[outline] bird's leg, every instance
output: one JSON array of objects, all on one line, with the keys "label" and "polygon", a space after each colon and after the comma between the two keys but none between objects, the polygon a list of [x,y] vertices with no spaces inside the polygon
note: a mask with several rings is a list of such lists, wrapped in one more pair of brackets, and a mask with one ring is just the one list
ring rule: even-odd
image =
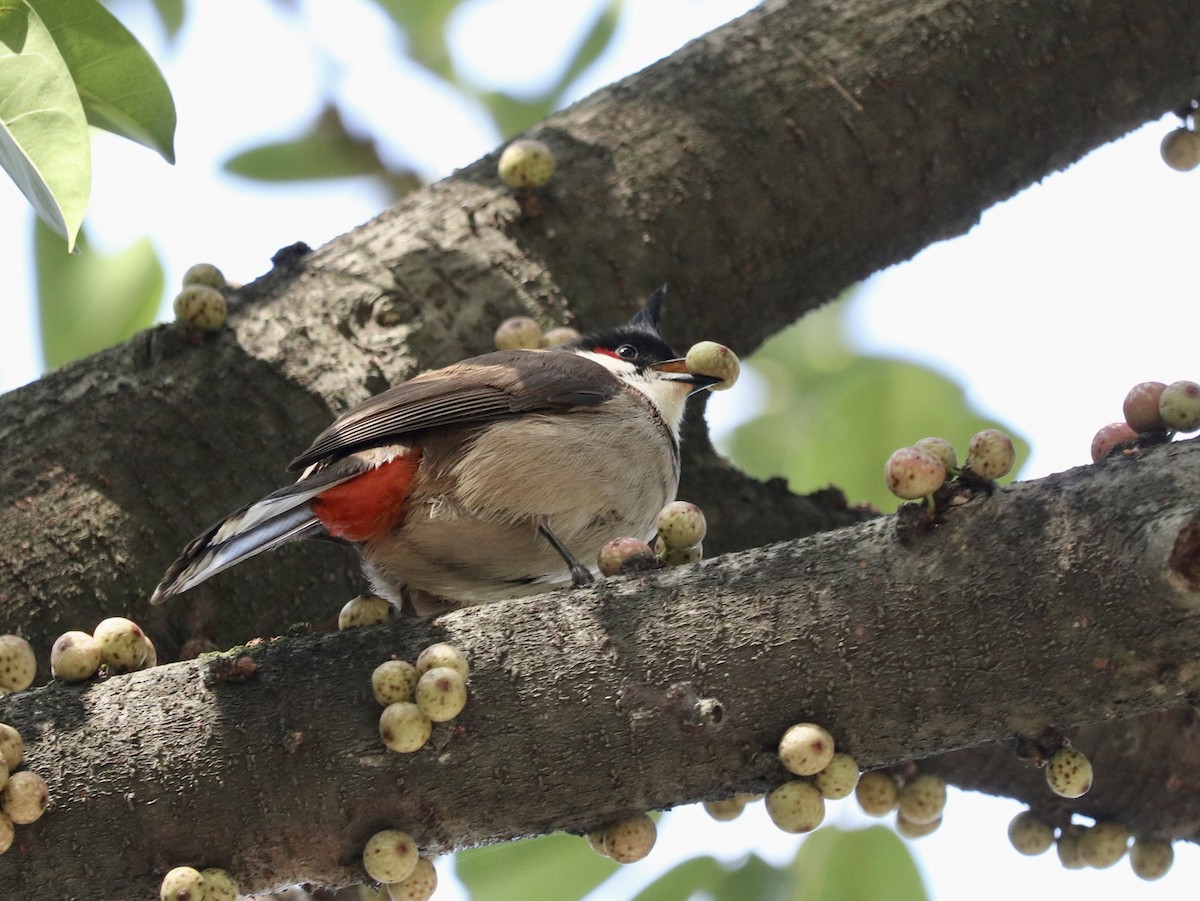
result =
[{"label": "bird's leg", "polygon": [[590,571],[582,565],[578,561],[558,538],[544,520],[538,522],[538,531],[551,545],[559,554],[567,564],[571,573],[573,587],[581,587],[593,583],[593,577]]}]

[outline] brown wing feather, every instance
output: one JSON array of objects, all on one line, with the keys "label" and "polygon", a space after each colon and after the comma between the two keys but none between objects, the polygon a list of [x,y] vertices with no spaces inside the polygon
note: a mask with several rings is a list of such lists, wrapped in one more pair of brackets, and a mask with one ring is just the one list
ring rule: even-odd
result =
[{"label": "brown wing feather", "polygon": [[488,354],[421,375],[374,396],[346,412],[317,437],[311,446],[291,462],[290,469],[300,469],[318,461],[332,459],[367,447],[400,442],[413,433],[432,428],[492,420],[529,412],[563,412],[579,406],[596,406],[620,391],[620,382],[609,370],[592,360],[565,351],[510,351]]}]

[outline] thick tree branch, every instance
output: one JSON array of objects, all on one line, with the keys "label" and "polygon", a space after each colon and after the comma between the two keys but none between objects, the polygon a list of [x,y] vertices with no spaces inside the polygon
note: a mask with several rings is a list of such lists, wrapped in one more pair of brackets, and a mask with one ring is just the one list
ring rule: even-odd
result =
[{"label": "thick tree branch", "polygon": [[[240,293],[232,329],[199,348],[163,327],[0,399],[7,467],[0,474],[0,618],[48,645],[54,634],[115,612],[134,613],[161,637],[166,658],[197,632],[226,645],[295,620],[310,619],[361,585],[351,558],[302,548],[259,560],[226,575],[219,589],[199,588],[188,616],[147,615],[142,602],[176,549],[204,524],[278,484],[284,463],[346,405],[423,368],[484,350],[496,321],[522,309],[596,326],[626,316],[638,295],[666,280],[673,286],[669,330],[681,346],[698,337],[718,338],[745,353],[767,335],[858,279],[970,225],[985,207],[1200,91],[1200,20],[1176,3],[1102,4],[1079,2],[1032,8],[1015,0],[844,1],[834,4],[774,3],[684,48],[674,56],[553,117],[539,130],[560,156],[560,176],[545,197],[545,216],[524,222],[495,177],[493,156],[405,200],[379,218],[312,254],[287,253],[272,272]],[[732,522],[751,485],[726,478],[719,494],[700,483],[693,499]],[[253,601],[283,585],[288,599],[267,611]],[[797,535],[786,523],[775,537]]]},{"label": "thick tree branch", "polygon": [[[1200,632],[1193,627],[1200,607],[1200,442],[1185,442],[1001,490],[954,508],[931,530],[899,531],[894,517],[639,579],[605,582],[594,588],[458,611],[440,619],[277,641],[233,655],[252,663],[252,674],[226,657],[171,665],[82,687],[55,685],[3,699],[0,714],[29,738],[29,765],[49,777],[56,804],[41,822],[20,831],[21,853],[0,856],[0,884],[23,886],[29,899],[87,896],[142,899],[167,867],[184,861],[226,866],[252,891],[287,882],[342,883],[361,879],[356,856],[367,835],[387,824],[408,828],[426,850],[442,850],[560,829],[581,830],[619,814],[770,786],[784,777],[771,750],[788,724],[805,718],[822,722],[867,766],[1185,705],[1200,688]],[[472,659],[471,702],[462,717],[437,729],[431,747],[411,755],[390,754],[380,744],[368,675],[392,654],[410,659],[437,638],[462,645]],[[1148,765],[1137,746],[1109,749],[1084,809],[1102,808],[1138,828],[1190,839],[1198,834],[1197,794],[1177,790],[1200,779],[1195,752]],[[1003,778],[1036,804],[1044,804],[1049,790],[1013,756]],[[970,759],[951,775],[987,782]]]}]

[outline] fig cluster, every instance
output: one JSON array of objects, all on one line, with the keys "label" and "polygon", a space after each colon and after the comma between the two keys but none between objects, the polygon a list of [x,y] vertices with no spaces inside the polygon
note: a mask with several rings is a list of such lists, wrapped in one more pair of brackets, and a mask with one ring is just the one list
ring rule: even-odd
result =
[{"label": "fig cluster", "polygon": [[389,749],[401,753],[412,753],[421,749],[431,737],[433,722],[445,722],[459,716],[468,700],[467,683],[469,668],[465,655],[455,646],[445,643],[436,643],[422,651],[415,664],[395,659],[380,664],[372,673],[372,687],[375,699],[384,707],[379,723],[380,738]]},{"label": "fig cluster", "polygon": [[505,351],[510,350],[550,348],[578,339],[581,335],[576,329],[568,326],[554,327],[544,332],[536,320],[527,316],[517,316],[503,320],[494,333],[494,343],[497,350]]},{"label": "fig cluster", "polygon": [[597,567],[603,576],[629,575],[668,566],[676,566],[698,562],[703,556],[702,542],[707,532],[706,520],[702,510],[695,504],[685,501],[672,501],[662,508],[656,519],[656,533],[653,546],[637,538],[624,537],[614,539],[603,546],[598,554]]},{"label": "fig cluster", "polygon": [[1053,845],[1065,869],[1082,869],[1088,867],[1106,870],[1128,855],[1132,871],[1143,880],[1154,881],[1167,874],[1175,860],[1171,841],[1145,836],[1133,837],[1124,825],[1110,820],[1097,820],[1092,826],[1071,822],[1057,828],[1039,817],[1030,809],[1016,815],[1008,826],[1008,838],[1015,850],[1026,856],[1035,856],[1045,853]]},{"label": "fig cluster", "polygon": [[100,621],[91,634],[77,630],[68,631],[57,638],[52,646],[50,657],[52,674],[55,678],[65,682],[81,682],[95,677],[103,667],[106,675],[113,675],[147,669],[157,664],[157,653],[152,640],[135,622],[123,617],[110,617]]},{"label": "fig cluster", "polygon": [[788,833],[801,834],[814,830],[823,822],[825,815],[825,801],[845,798],[855,791],[861,773],[852,756],[837,752],[834,739],[830,732],[819,724],[804,722],[789,727],[780,740],[777,751],[780,762],[790,774],[801,777],[784,782],[766,795],[765,804],[768,815],[777,827]]},{"label": "fig cluster", "polygon": [[1123,402],[1123,420],[1110,423],[1098,430],[1092,440],[1091,455],[1093,462],[1099,462],[1119,450],[1132,450],[1135,444],[1154,444],[1170,440],[1177,433],[1193,432],[1200,428],[1200,384],[1185,379],[1168,384],[1156,381],[1141,382],[1131,388]]},{"label": "fig cluster", "polygon": [[181,291],[174,297],[173,308],[177,322],[189,329],[201,332],[217,331],[226,323],[228,308],[224,292],[228,286],[223,274],[214,264],[200,263],[190,267],[184,274]]},{"label": "fig cluster", "polygon": [[7,851],[13,843],[16,825],[28,825],[39,819],[49,806],[49,793],[47,783],[42,776],[28,769],[20,769],[23,761],[24,743],[18,731],[10,725],[0,722],[0,853]]},{"label": "fig cluster", "polygon": [[364,868],[370,878],[383,885],[392,901],[427,901],[435,891],[437,884],[436,871],[430,859],[420,855],[415,842],[408,833],[398,829],[386,829],[372,835],[364,847],[362,858]]},{"label": "fig cluster", "polygon": [[219,868],[206,868],[202,870],[189,866],[180,866],[172,869],[165,875],[160,888],[160,901],[236,901],[239,894],[238,884],[226,870]]},{"label": "fig cluster", "polygon": [[656,826],[652,818],[646,813],[638,813],[609,823],[589,833],[588,840],[592,848],[600,854],[622,864],[634,863],[646,857],[654,846],[657,836]]},{"label": "fig cluster", "polygon": [[904,500],[922,500],[932,508],[934,494],[949,481],[957,480],[967,484],[988,484],[1010,473],[1015,464],[1015,448],[1011,438],[1001,430],[988,428],[977,433],[970,439],[966,460],[960,468],[955,447],[946,439],[939,437],[926,437],[909,447],[901,448],[892,453],[885,465],[884,476],[889,492]]}]

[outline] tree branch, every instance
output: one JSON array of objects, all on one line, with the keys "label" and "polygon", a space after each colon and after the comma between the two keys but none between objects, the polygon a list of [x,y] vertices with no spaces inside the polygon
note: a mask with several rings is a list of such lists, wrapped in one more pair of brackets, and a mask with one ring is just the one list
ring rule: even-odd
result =
[{"label": "tree branch", "polygon": [[[56,805],[37,825],[20,830],[21,853],[0,856],[0,884],[21,884],[31,899],[91,894],[117,899],[146,897],[165,868],[184,862],[226,866],[253,892],[287,882],[347,883],[363,878],[356,858],[367,836],[387,824],[410,830],[424,850],[444,850],[560,829],[580,831],[620,814],[766,787],[785,778],[772,751],[787,725],[808,718],[828,725],[841,745],[869,767],[964,747],[1184,706],[1200,687],[1200,633],[1191,627],[1200,604],[1200,442],[1186,442],[1000,490],[951,509],[934,529],[900,530],[894,517],[638,579],[604,582],[594,588],[466,609],[439,619],[277,641],[235,653],[253,667],[221,657],[170,665],[84,687],[54,685],[4,698],[0,715],[30,738],[30,766],[49,777]],[[412,660],[424,645],[443,638],[463,647],[472,661],[471,701],[460,719],[438,727],[430,747],[411,755],[390,754],[379,741],[369,673],[392,654]],[[1084,808],[1101,807],[1138,828],[1183,838],[1197,834],[1196,795],[1167,782],[1161,763],[1146,764],[1141,745],[1109,749]],[[1013,756],[1004,778],[1037,805],[1050,791]],[[1195,752],[1171,761],[1170,778],[1188,786],[1200,776]],[[986,782],[968,757],[959,769],[942,760],[951,775]]]}]

